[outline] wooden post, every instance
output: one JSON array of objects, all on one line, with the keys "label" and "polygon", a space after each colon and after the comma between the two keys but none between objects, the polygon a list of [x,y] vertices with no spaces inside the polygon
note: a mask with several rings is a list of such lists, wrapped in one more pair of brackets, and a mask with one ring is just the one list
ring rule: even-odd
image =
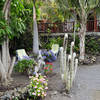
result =
[{"label": "wooden post", "polygon": [[94,10],[94,32],[97,32],[97,23],[96,12]]}]

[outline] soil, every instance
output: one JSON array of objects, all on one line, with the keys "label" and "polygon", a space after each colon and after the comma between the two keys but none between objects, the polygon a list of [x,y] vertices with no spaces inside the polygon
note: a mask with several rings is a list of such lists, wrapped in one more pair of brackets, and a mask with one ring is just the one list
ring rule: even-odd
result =
[{"label": "soil", "polygon": [[[29,79],[27,75],[19,74],[21,73],[15,73],[15,71],[12,75],[13,81],[11,81],[11,82],[8,86],[4,86],[0,85],[0,93],[5,92],[9,90],[13,90],[15,88],[19,87],[23,87],[29,84]],[[0,95],[1,97],[1,93]]]}]

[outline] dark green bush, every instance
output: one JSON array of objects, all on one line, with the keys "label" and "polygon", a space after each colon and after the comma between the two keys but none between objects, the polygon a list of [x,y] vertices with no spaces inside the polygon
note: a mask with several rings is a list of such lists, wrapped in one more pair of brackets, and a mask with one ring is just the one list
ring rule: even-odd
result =
[{"label": "dark green bush", "polygon": [[47,38],[49,37],[44,37],[44,40],[42,37],[41,42],[43,50],[44,49],[51,49],[52,45],[55,44],[59,44],[60,48],[63,44],[63,38],[61,37],[56,37],[58,38],[55,37],[51,38],[53,37]]},{"label": "dark green bush", "polygon": [[32,59],[28,60],[24,59],[22,60],[17,62],[17,65],[16,63],[14,69],[15,67],[15,71],[19,72],[24,73],[28,71],[30,69],[34,70],[34,68],[36,64],[36,62]]},{"label": "dark green bush", "polygon": [[[92,36],[88,35],[87,37],[86,35],[85,48],[86,54],[94,54],[92,55],[99,54],[100,52],[100,37],[98,36]],[[59,44],[60,47],[63,46],[63,37],[55,37],[57,38],[53,37],[54,38],[50,37],[47,39],[47,38],[45,39],[49,41],[45,41],[43,42],[42,40],[42,45],[43,43],[42,48],[45,49],[51,49],[52,44],[57,44],[55,43]],[[75,41],[74,52],[79,53],[80,48],[79,47],[80,39],[79,41],[79,37],[77,34],[75,37]],[[71,37],[70,34],[68,38],[67,53],[70,53],[70,45],[73,40],[73,34]]]},{"label": "dark green bush", "polygon": [[89,37],[90,36],[86,37],[86,44],[85,42],[86,48],[86,53],[91,54],[99,54],[100,52],[100,44],[99,37],[94,37],[96,36],[92,37],[92,36]]}]

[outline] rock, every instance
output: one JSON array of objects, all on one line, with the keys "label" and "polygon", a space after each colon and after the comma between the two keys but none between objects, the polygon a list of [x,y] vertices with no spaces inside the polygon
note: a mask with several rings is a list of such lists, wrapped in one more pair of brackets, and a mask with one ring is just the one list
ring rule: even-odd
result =
[{"label": "rock", "polygon": [[21,94],[23,98],[24,96],[27,91],[27,87],[18,87],[20,88],[16,88],[13,90],[6,91],[4,94],[4,92],[0,92],[1,98],[0,96],[0,100],[10,100],[11,98],[20,97]]},{"label": "rock", "polygon": [[55,95],[59,92],[55,91],[54,91],[53,90],[52,95]]},{"label": "rock", "polygon": [[0,97],[0,100],[10,100],[11,96],[8,92],[6,95]]},{"label": "rock", "polygon": [[64,92],[63,95],[66,96],[67,96],[66,92]]},{"label": "rock", "polygon": [[72,98],[72,94],[68,94],[66,95],[70,98]]},{"label": "rock", "polygon": [[4,93],[5,92],[0,92],[0,96],[2,96]]},{"label": "rock", "polygon": [[86,64],[84,65],[94,64],[92,63],[96,62],[96,57],[95,56],[87,55],[86,54],[84,61],[80,61],[80,64]]}]

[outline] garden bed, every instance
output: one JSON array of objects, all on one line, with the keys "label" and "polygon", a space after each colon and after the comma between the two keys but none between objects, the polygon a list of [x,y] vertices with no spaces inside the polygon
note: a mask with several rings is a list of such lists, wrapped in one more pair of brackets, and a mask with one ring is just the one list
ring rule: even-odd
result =
[{"label": "garden bed", "polygon": [[11,82],[8,86],[2,86],[0,83],[0,96],[4,95],[7,91],[13,90],[20,87],[21,88],[22,88],[28,85],[29,83],[29,77],[26,75],[25,75],[18,73],[13,73],[12,76],[13,80]]}]

